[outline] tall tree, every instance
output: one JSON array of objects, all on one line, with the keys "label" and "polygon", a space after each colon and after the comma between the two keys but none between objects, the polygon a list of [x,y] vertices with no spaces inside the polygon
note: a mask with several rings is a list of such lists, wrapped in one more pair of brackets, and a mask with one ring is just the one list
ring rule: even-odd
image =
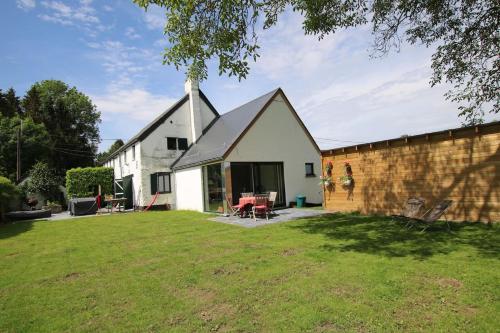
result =
[{"label": "tall tree", "polygon": [[12,117],[18,115],[22,115],[22,112],[20,98],[16,94],[15,90],[11,87],[4,94],[0,88],[0,114],[7,117]]},{"label": "tall tree", "polygon": [[31,118],[25,118],[23,119],[18,116],[10,117],[0,116],[0,169],[2,174],[14,181],[16,176],[17,131],[22,127],[21,144],[21,168],[22,176],[26,176],[30,168],[38,161],[45,161],[49,160],[50,154],[50,137],[44,125],[35,123]]},{"label": "tall tree", "polygon": [[145,9],[154,4],[166,9],[166,22],[164,30],[171,45],[165,49],[164,62],[174,65],[178,68],[188,66],[187,73],[190,78],[203,79],[207,77],[207,61],[214,57],[219,59],[219,72],[245,79],[250,70],[249,59],[256,60],[259,55],[258,32],[276,25],[280,14],[290,7],[303,15],[303,28],[306,34],[316,35],[319,39],[340,29],[370,24],[374,38],[374,55],[384,55],[392,49],[398,49],[403,42],[437,47],[432,57],[433,75],[431,79],[432,86],[442,82],[450,82],[455,86],[446,94],[447,98],[460,103],[460,115],[470,122],[479,122],[485,110],[498,114],[500,107],[500,6],[497,0],[452,0],[446,1],[426,0],[253,0],[133,0],[137,4]]},{"label": "tall tree", "polygon": [[34,84],[27,92],[22,104],[27,116],[31,117],[36,122],[44,124],[50,134],[50,144],[51,155],[49,160],[50,166],[56,169],[58,173],[63,174],[70,168],[82,166],[89,166],[94,164],[99,138],[98,124],[100,123],[100,114],[89,97],[78,91],[75,87],[71,88],[62,81],[54,80],[45,80]]}]

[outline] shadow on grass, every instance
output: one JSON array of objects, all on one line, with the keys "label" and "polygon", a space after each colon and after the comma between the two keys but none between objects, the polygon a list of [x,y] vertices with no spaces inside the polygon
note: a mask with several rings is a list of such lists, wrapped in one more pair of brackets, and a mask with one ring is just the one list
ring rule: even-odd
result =
[{"label": "shadow on grass", "polygon": [[30,220],[26,221],[20,221],[4,223],[0,223],[0,239],[4,239],[16,236],[19,234],[26,232],[32,229],[34,221]]},{"label": "shadow on grass", "polygon": [[476,249],[478,254],[486,257],[499,258],[500,248],[500,228],[496,225],[488,225],[480,223],[451,223],[451,232],[447,231],[446,222],[438,222],[422,233],[419,228],[407,230],[402,222],[394,221],[388,217],[358,215],[354,214],[329,214],[305,219],[304,222],[290,227],[311,234],[323,234],[331,241],[321,246],[324,250],[333,251],[352,251],[382,255],[389,257],[403,257],[408,256],[420,259],[425,259],[440,254],[448,254],[464,246],[470,246]]}]

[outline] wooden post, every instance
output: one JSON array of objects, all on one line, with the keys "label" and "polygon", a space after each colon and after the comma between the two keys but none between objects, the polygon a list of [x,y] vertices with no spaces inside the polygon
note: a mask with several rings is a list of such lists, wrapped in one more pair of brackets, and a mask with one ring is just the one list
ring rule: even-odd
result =
[{"label": "wooden post", "polygon": [[21,129],[20,127],[17,131],[17,160],[16,177],[16,181],[18,184],[21,178],[21,141],[20,143],[21,137]]}]

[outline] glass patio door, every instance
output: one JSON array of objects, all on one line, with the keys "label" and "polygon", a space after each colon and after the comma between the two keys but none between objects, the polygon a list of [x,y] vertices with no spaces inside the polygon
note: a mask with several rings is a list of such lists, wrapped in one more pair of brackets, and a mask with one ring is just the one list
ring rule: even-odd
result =
[{"label": "glass patio door", "polygon": [[250,163],[242,162],[231,162],[231,172],[232,190],[233,204],[236,204],[242,193],[247,192],[252,192],[257,194],[261,194],[269,192],[277,192],[277,198],[275,206],[285,206],[285,193],[283,169],[283,162],[254,162]]},{"label": "glass patio door", "polygon": [[224,193],[223,195],[223,177],[222,173],[221,164],[219,163],[217,164],[208,165],[203,167],[204,185],[204,203],[205,211],[218,212],[223,211]]}]

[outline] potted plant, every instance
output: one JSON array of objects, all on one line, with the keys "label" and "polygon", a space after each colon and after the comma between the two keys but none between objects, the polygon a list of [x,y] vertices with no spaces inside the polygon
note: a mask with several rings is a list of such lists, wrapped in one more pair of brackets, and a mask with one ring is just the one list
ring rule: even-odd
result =
[{"label": "potted plant", "polygon": [[328,177],[331,177],[332,175],[333,164],[330,160],[325,166],[325,170]]},{"label": "potted plant", "polygon": [[344,175],[339,178],[339,179],[343,186],[348,187],[352,186],[353,182],[352,169],[349,162],[345,160],[344,165]]},{"label": "potted plant", "polygon": [[323,186],[328,187],[334,184],[333,183],[332,177],[328,176],[320,176],[320,181],[319,185]]}]

